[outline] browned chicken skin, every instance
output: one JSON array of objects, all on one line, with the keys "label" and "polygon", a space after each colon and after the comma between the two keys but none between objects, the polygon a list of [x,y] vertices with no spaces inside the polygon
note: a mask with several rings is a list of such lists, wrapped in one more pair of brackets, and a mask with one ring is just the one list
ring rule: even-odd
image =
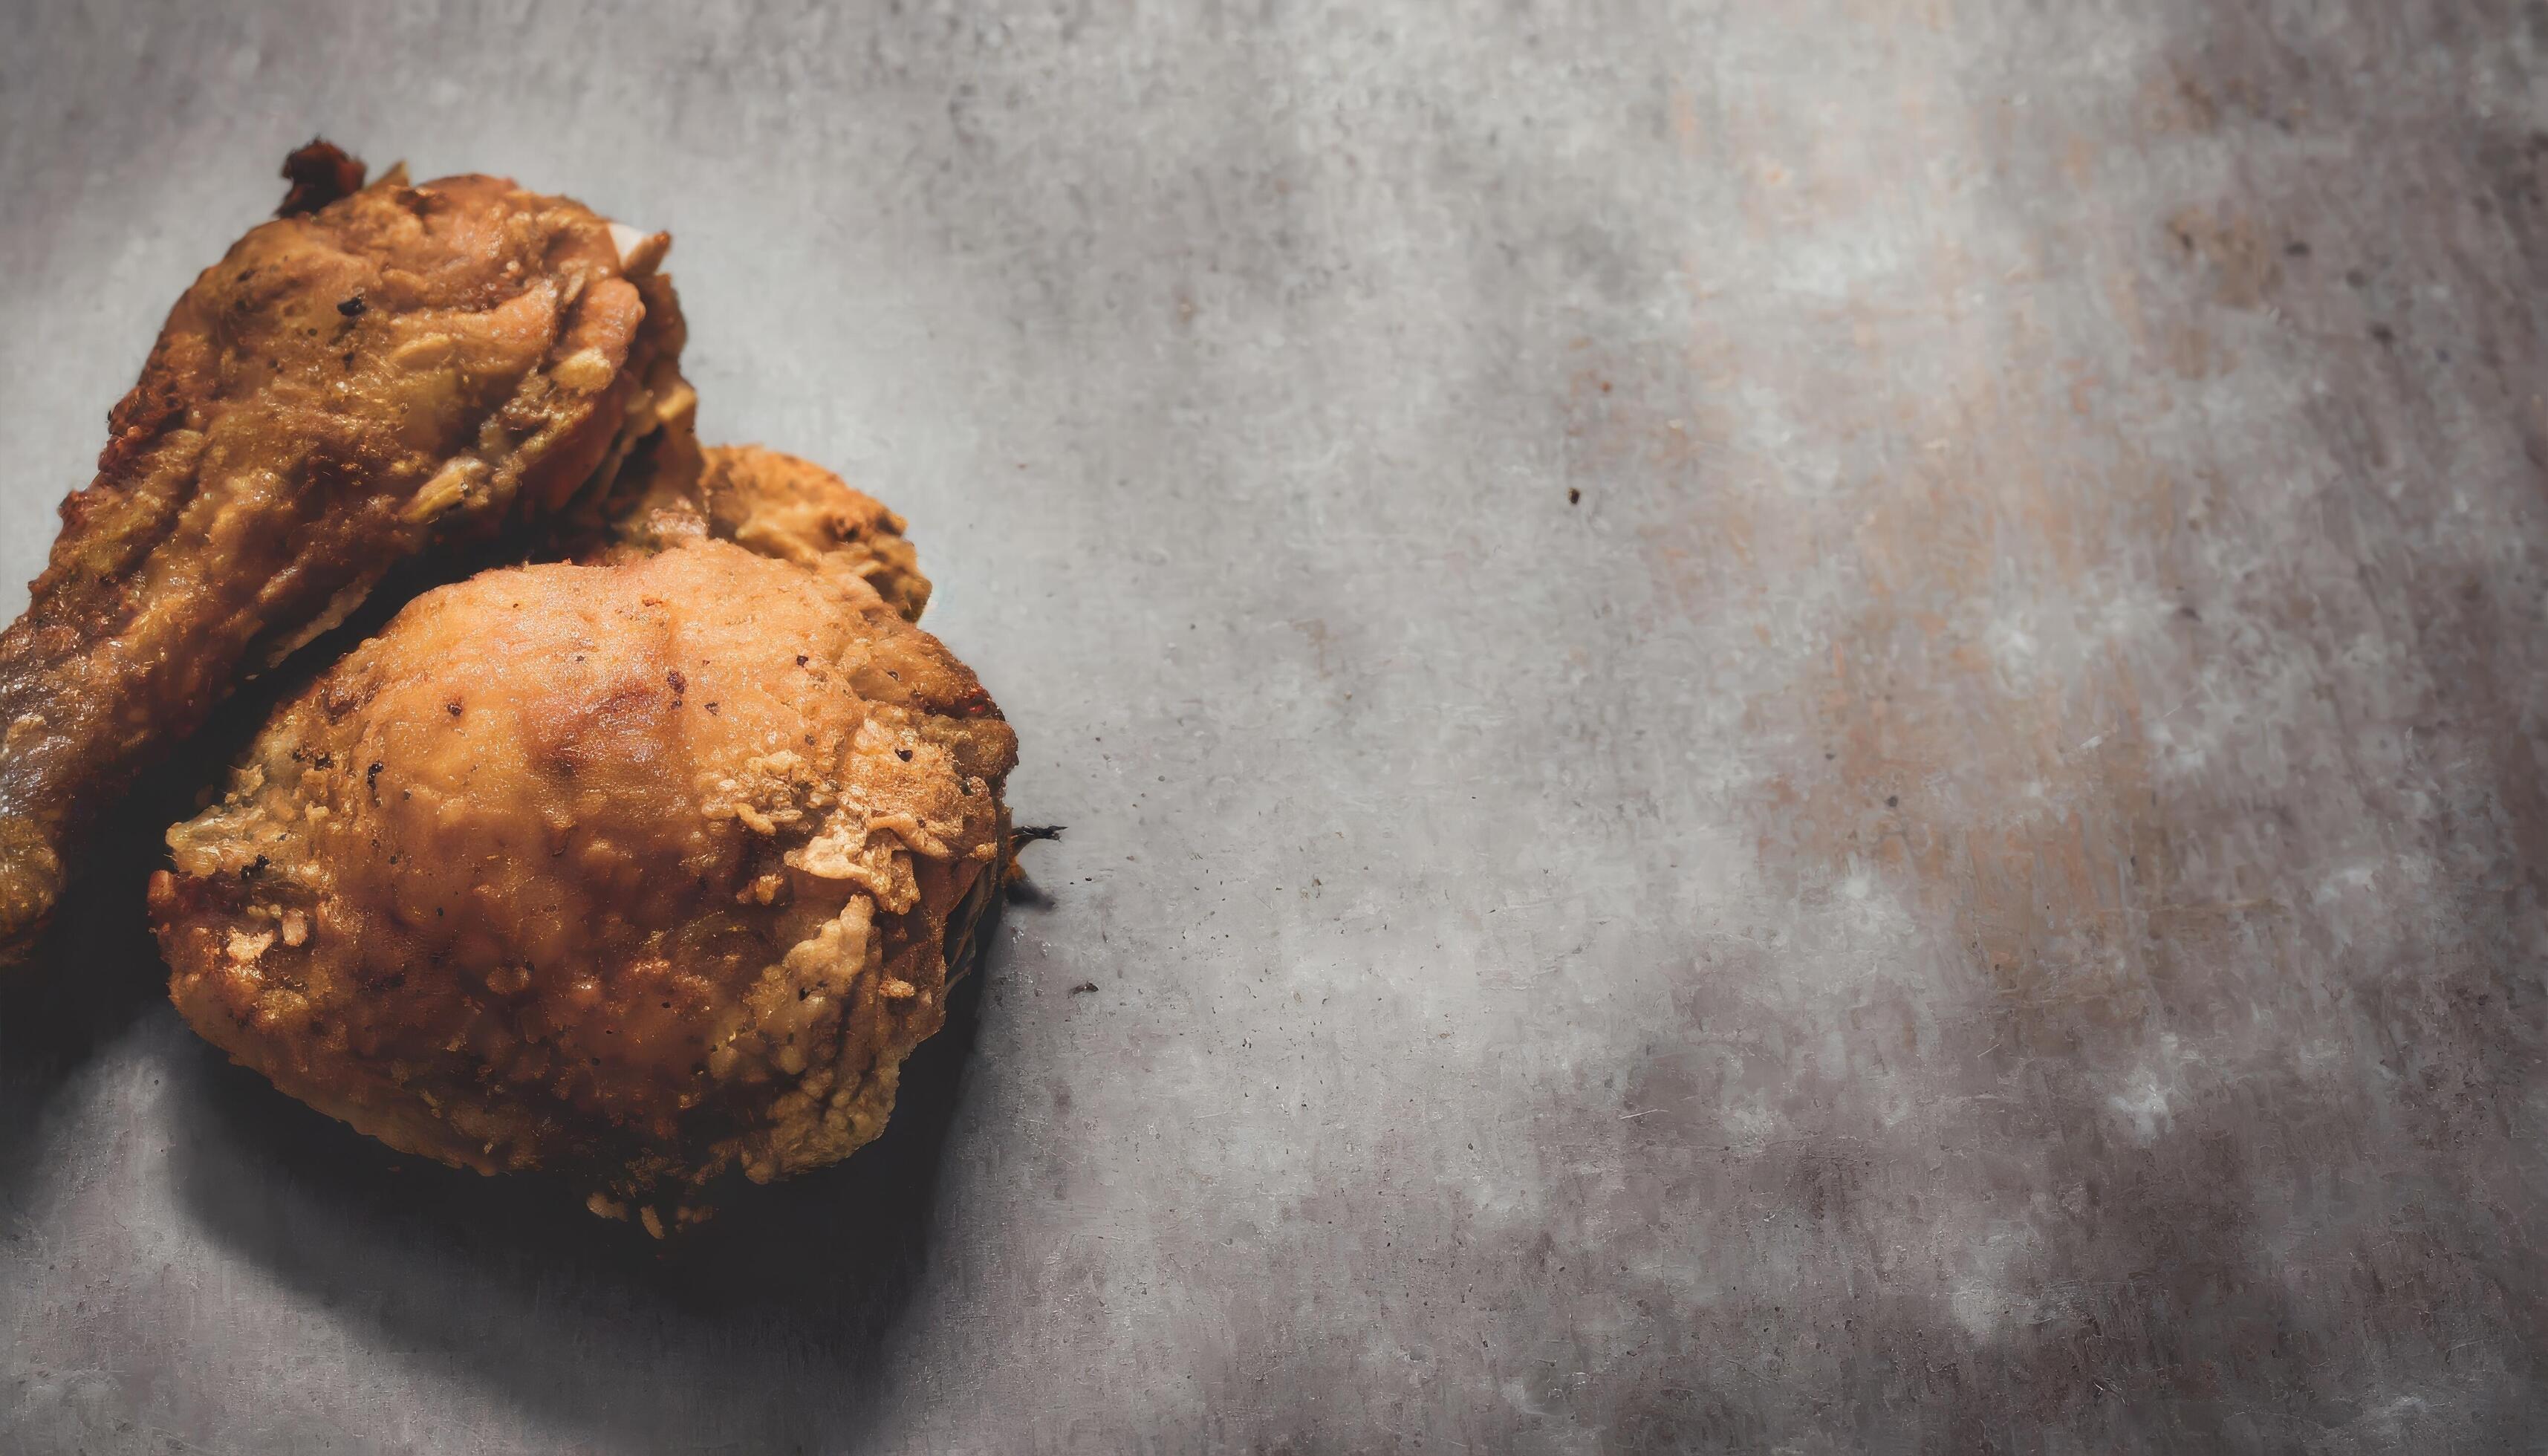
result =
[{"label": "browned chicken skin", "polygon": [[758,446],[718,446],[699,451],[686,418],[673,422],[647,445],[644,460],[622,473],[616,490],[595,497],[563,533],[563,553],[585,560],[618,559],[661,551],[682,541],[709,536],[734,542],[762,555],[811,568],[848,571],[864,579],[906,620],[917,621],[932,593],[898,515],[812,462]]},{"label": "browned chicken skin", "polygon": [[579,204],[479,175],[409,186],[402,169],[359,191],[362,166],[329,146],[295,153],[287,215],[249,231],[177,302],[135,389],[115,408],[95,482],[63,502],[63,526],[26,614],[0,637],[0,961],[21,957],[51,912],[90,819],[153,754],[193,731],[230,687],[340,620],[394,565],[556,511],[607,481],[630,447],[691,403],[676,367],[683,331],[670,281],[654,272],[668,239],[618,228]]},{"label": "browned chicken skin", "polygon": [[839,1159],[882,1130],[905,1054],[943,1023],[949,974],[1004,870],[1008,830],[1000,796],[1016,739],[970,672],[908,620],[928,594],[892,514],[807,463],[762,450],[691,451],[685,430],[672,430],[587,541],[584,562],[494,571],[424,595],[276,714],[219,805],[169,833],[176,868],[153,877],[150,900],[178,1007],[199,1032],[289,1093],[397,1147],[485,1172],[545,1166],[582,1180],[597,1213],[636,1215],[654,1232],[694,1216],[695,1187],[732,1168],[760,1181]]}]

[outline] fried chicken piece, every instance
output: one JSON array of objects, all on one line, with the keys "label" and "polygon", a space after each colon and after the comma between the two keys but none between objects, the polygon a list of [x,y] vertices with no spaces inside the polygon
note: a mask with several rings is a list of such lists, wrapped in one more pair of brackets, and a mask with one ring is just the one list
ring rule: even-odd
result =
[{"label": "fried chicken piece", "polygon": [[882,1131],[905,1054],[942,1025],[950,970],[1001,881],[1009,840],[1002,792],[1016,739],[971,673],[869,584],[874,573],[906,602],[927,594],[888,513],[803,462],[742,450],[709,455],[703,475],[646,488],[650,509],[586,562],[497,570],[426,594],[275,715],[218,805],[169,833],[176,868],[153,876],[149,896],[177,1006],[197,1031],[290,1094],[399,1148],[484,1172],[543,1167],[583,1180],[596,1212],[625,1216],[631,1201],[651,1232],[697,1216],[695,1189],[731,1169],[760,1182],[839,1159]]},{"label": "fried chicken piece", "polygon": [[623,473],[618,488],[582,512],[565,553],[581,560],[612,560],[661,551],[681,541],[712,537],[734,542],[760,554],[811,568],[850,571],[865,580],[907,621],[917,621],[929,600],[932,584],[920,573],[903,518],[812,462],[758,446],[718,446],[699,451],[684,419],[649,443],[649,458]]},{"label": "fried chicken piece", "polygon": [[410,185],[402,168],[363,188],[361,163],[318,142],[288,162],[286,215],[250,230],[175,304],[136,386],[115,409],[94,483],[64,500],[61,530],[25,615],[0,636],[0,961],[22,957],[56,902],[88,823],[147,760],[196,729],[230,688],[344,618],[391,568],[432,552],[460,564],[462,546],[604,489],[630,448],[693,402],[676,367],[684,331],[670,281],[655,270],[670,239],[625,228],[573,202],[480,175]]}]

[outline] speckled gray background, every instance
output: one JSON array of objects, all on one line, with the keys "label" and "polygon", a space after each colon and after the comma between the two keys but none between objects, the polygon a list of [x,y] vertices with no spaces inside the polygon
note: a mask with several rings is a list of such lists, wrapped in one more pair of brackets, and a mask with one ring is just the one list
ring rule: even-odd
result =
[{"label": "speckled gray background", "polygon": [[1070,826],[1035,863],[1050,903],[1012,907],[973,1021],[918,1069],[887,1142],[661,1255],[556,1195],[401,1162],[226,1067],[159,1003],[134,919],[149,831],[0,1018],[0,1447],[20,1452],[1856,1449],[2498,1451],[2548,1433],[2542,969],[2548,967],[2547,6],[2497,0],[1546,0],[407,6],[10,2],[0,53],[0,576],[31,576],[170,299],[278,197],[281,153],[318,130],[385,165],[504,171],[675,234],[705,430],[828,460],[906,511],[942,592],[931,625],[976,665],[1024,736],[1020,817]]}]

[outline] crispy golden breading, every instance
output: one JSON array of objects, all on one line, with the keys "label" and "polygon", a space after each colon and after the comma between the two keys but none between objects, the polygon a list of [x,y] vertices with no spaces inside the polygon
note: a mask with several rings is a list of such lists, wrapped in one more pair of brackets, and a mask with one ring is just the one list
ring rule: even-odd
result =
[{"label": "crispy golden breading", "polygon": [[176,868],[153,877],[150,900],[178,1007],[200,1033],[297,1097],[397,1147],[487,1172],[547,1166],[587,1180],[597,1212],[638,1211],[656,1232],[691,1188],[732,1167],[760,1181],[841,1158],[882,1130],[905,1053],[943,1023],[950,945],[960,945],[1001,878],[1008,833],[1000,795],[1016,739],[970,672],[868,586],[863,548],[784,560],[679,531],[657,555],[623,543],[600,562],[502,569],[425,594],[275,716],[219,805],[169,833]]},{"label": "crispy golden breading", "polygon": [[680,541],[711,537],[731,541],[764,555],[809,567],[849,570],[866,580],[906,620],[917,621],[928,602],[932,584],[921,574],[902,517],[812,462],[758,446],[697,447],[684,419],[651,442],[642,467],[625,471],[617,489],[586,510],[565,543],[565,554],[586,561],[613,560],[660,551]]},{"label": "crispy golden breading", "polygon": [[194,730],[233,685],[342,619],[394,565],[557,509],[608,479],[636,441],[691,407],[676,365],[683,330],[670,281],[654,272],[669,239],[618,228],[579,204],[479,175],[409,185],[402,169],[360,191],[361,165],[330,147],[296,152],[286,216],[250,230],[175,304],[138,383],[114,410],[95,482],[63,502],[61,531],[26,614],[0,637],[0,961],[23,955],[57,899],[85,824],[152,755]]}]

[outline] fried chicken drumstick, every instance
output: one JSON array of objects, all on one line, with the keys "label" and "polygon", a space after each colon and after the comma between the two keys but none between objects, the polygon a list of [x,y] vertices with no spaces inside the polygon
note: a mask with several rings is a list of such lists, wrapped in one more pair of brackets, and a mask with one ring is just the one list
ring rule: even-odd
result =
[{"label": "fried chicken drumstick", "polygon": [[362,163],[316,142],[291,160],[285,215],[249,231],[176,303],[136,387],[114,410],[95,481],[63,502],[62,528],[25,615],[0,636],[0,962],[22,957],[56,903],[88,823],[155,753],[195,730],[231,687],[341,620],[394,566],[552,514],[608,483],[633,444],[690,407],[676,365],[683,331],[671,282],[654,271],[670,239],[618,227],[579,204],[479,175],[410,185],[402,168],[364,188]]},{"label": "fried chicken drumstick", "polygon": [[1000,796],[1017,741],[971,673],[911,621],[928,595],[895,516],[813,466],[760,449],[695,451],[670,430],[598,520],[581,562],[496,570],[425,594],[278,712],[247,755],[225,801],[169,833],[175,867],[153,877],[149,897],[178,1008],[198,1032],[292,1095],[399,1148],[484,1172],[543,1167],[580,1180],[596,1213],[636,1217],[655,1234],[697,1216],[696,1188],[732,1168],[759,1182],[839,1159],[882,1131],[905,1055],[944,1022],[947,982],[1006,867],[1008,825]]}]

